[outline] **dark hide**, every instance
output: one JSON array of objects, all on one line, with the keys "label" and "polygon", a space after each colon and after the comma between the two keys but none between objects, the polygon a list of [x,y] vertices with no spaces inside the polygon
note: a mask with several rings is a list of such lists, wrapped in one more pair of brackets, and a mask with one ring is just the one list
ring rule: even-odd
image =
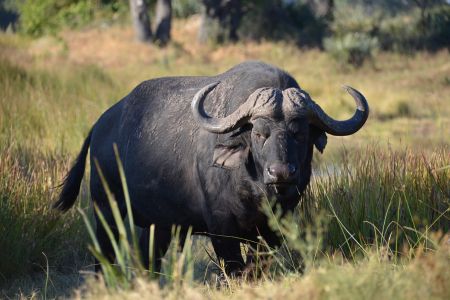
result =
[{"label": "dark hide", "polygon": [[[292,120],[280,116],[272,118],[260,118],[230,133],[224,134],[214,134],[201,129],[193,119],[190,107],[194,94],[209,83],[221,82],[207,97],[204,109],[213,116],[222,117],[232,113],[258,88],[269,87],[282,91],[290,87],[299,88],[295,80],[282,70],[260,62],[245,62],[220,75],[211,77],[171,77],[155,79],[143,82],[128,95],[105,112],[94,126],[75,165],[69,174],[56,207],[66,211],[74,202],[79,190],[88,145],[90,149],[91,162],[96,157],[119,204],[122,214],[125,215],[125,207],[112,144],[117,144],[124,167],[134,213],[139,226],[146,227],[156,223],[157,254],[163,255],[167,249],[172,224],[181,225],[185,230],[192,225],[194,233],[210,234],[217,257],[226,261],[226,271],[233,274],[244,266],[238,239],[223,236],[238,237],[257,242],[257,236],[261,234],[272,247],[281,243],[276,235],[269,229],[266,218],[260,210],[261,201],[266,197],[277,200],[285,211],[292,210],[298,204],[299,194],[305,190],[311,175],[311,163],[314,145],[322,152],[326,144],[326,137],[324,132],[311,125],[306,117]],[[92,198],[104,213],[109,224],[114,227],[112,215],[96,169],[92,162],[90,184]],[[112,250],[102,226],[98,226],[97,235],[103,251],[113,259]],[[279,176],[275,179],[266,177],[268,168]]]}]

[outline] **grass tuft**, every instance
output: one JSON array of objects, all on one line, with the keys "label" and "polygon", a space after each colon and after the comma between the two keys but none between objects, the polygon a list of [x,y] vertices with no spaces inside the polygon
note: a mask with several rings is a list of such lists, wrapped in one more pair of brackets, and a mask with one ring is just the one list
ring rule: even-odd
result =
[{"label": "grass tuft", "polygon": [[[13,278],[33,272],[40,271],[49,263],[53,269],[73,268],[73,260],[79,260],[85,253],[86,242],[83,225],[78,215],[72,212],[63,217],[51,210],[51,205],[57,195],[55,187],[62,175],[65,158],[56,156],[42,154],[31,149],[20,148],[18,149],[3,149],[0,153],[0,246],[2,259],[0,261],[0,282],[4,282]],[[86,190],[82,195],[86,200]]]},{"label": "grass tuft", "polygon": [[445,146],[427,157],[410,150],[403,151],[387,150],[373,147],[350,153],[343,151],[342,164],[331,166],[324,166],[314,178],[310,193],[311,199],[306,199],[310,209],[329,212],[330,223],[325,240],[326,246],[334,250],[342,250],[349,255],[355,255],[369,245],[380,250],[382,246],[390,255],[395,257],[400,254],[404,245],[413,250],[421,244],[426,248],[434,248],[428,241],[428,233],[435,231],[449,232],[450,226],[450,173],[448,167],[450,165],[449,148]]}]

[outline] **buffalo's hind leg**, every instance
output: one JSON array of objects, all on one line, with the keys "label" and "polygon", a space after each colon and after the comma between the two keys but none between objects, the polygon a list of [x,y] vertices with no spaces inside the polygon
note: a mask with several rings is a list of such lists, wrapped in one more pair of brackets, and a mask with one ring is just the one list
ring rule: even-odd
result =
[{"label": "buffalo's hind leg", "polygon": [[[91,173],[91,196],[93,200],[102,214],[108,227],[111,231],[116,242],[118,239],[118,231],[109,202],[97,174],[95,173]],[[102,255],[107,258],[110,263],[114,263],[115,259],[115,255],[111,240],[110,239],[105,228],[96,212],[94,212],[96,223],[96,237],[100,247]],[[121,219],[124,220],[126,213],[126,209],[121,190],[114,190],[113,192],[115,196]],[[94,264],[96,273],[97,272],[101,271],[101,266],[98,260],[96,258]]]},{"label": "buffalo's hind leg", "polygon": [[[153,239],[154,242],[153,249],[154,256],[153,257],[152,268],[153,272],[161,272],[161,267],[162,259],[167,251],[170,244],[172,235],[170,229],[163,228],[159,228],[156,225],[155,228]],[[150,232],[149,228],[144,228],[140,236],[139,245],[144,266],[148,270],[150,270],[150,256],[149,251],[150,247]]]},{"label": "buffalo's hind leg", "polygon": [[[113,248],[112,243],[106,231],[97,214],[95,214],[96,224],[97,228],[96,229],[96,236],[103,255],[107,258],[110,263],[114,263],[115,257],[114,249]],[[113,234],[115,240],[118,241],[118,230],[110,208],[99,207],[102,213],[109,228]],[[95,260],[95,271],[97,272],[101,270],[101,266],[96,258]],[[119,208],[122,219],[122,221],[125,215],[125,209],[121,209]]]}]

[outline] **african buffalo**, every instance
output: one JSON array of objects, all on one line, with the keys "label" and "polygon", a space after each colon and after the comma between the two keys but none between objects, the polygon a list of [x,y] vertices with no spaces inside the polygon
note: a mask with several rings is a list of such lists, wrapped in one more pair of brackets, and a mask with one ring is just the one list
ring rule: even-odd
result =
[{"label": "african buffalo", "polygon": [[[181,225],[183,235],[190,225],[195,233],[209,234],[216,254],[225,263],[227,273],[236,274],[245,266],[239,245],[242,239],[256,242],[261,235],[271,247],[280,245],[279,237],[268,227],[266,216],[259,210],[262,199],[275,199],[285,211],[293,210],[299,201],[299,197],[310,181],[313,146],[322,152],[327,142],[326,133],[339,136],[351,135],[362,127],[369,114],[368,104],[363,95],[351,87],[345,87],[355,101],[357,108],[353,117],[344,121],[333,120],[320,108],[289,74],[273,66],[260,62],[244,62],[219,75],[208,77],[171,77],[154,79],[141,83],[132,92],[106,111],[94,125],[83,145],[78,158],[66,177],[61,194],[54,207],[64,211],[70,208],[77,198],[84,171],[87,152],[90,147],[90,157],[97,159],[124,216],[126,209],[113,147],[116,142],[123,164],[137,226],[148,228],[152,223],[156,226],[155,238],[157,263],[166,251],[171,238],[171,228],[173,224]],[[91,164],[91,196],[117,235],[112,214],[97,169]],[[104,229],[97,219],[97,237],[103,252],[112,260],[114,259],[112,248]]]}]

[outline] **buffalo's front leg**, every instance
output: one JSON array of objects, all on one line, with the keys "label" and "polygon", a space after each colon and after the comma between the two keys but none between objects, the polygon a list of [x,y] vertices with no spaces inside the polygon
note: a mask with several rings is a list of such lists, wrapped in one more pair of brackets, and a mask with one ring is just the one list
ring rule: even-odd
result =
[{"label": "buffalo's front leg", "polygon": [[219,260],[223,260],[226,274],[230,276],[239,276],[242,269],[245,265],[241,253],[240,245],[240,241],[231,237],[230,238],[214,237],[211,240],[216,254]]},{"label": "buffalo's front leg", "polygon": [[[281,243],[280,239],[276,233],[266,226],[260,226],[260,228],[255,228],[254,237],[251,242],[248,243],[248,251],[246,257],[246,265],[244,271],[245,275],[247,279],[254,279],[259,278],[263,274],[269,271],[269,269],[273,261],[273,255],[271,254],[272,250],[276,249],[280,247]],[[258,237],[262,237],[264,241],[261,241]]]}]

